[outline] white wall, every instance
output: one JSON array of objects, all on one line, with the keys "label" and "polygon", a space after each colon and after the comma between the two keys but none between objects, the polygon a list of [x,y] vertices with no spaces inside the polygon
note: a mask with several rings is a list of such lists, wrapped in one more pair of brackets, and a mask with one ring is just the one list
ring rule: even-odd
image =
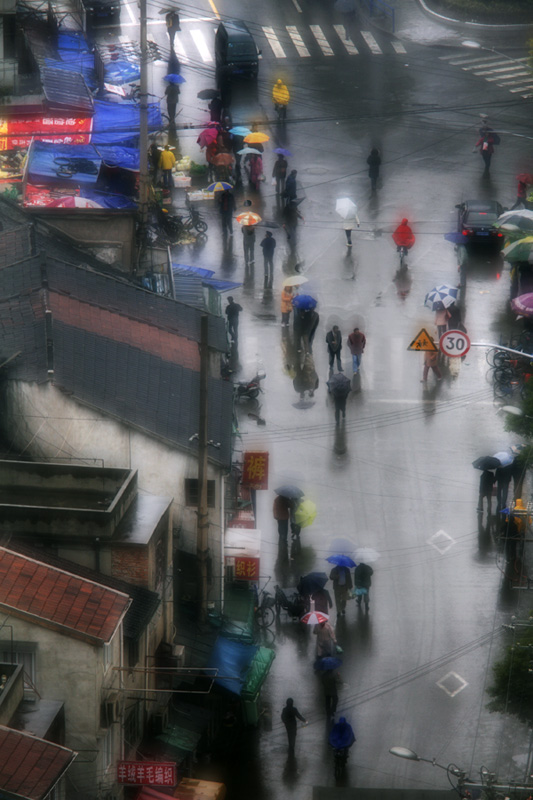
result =
[{"label": "white wall", "polygon": [[[196,457],[162,443],[146,434],[133,429],[77,402],[51,384],[39,384],[20,381],[7,381],[4,385],[2,398],[3,410],[0,419],[7,441],[12,442],[17,450],[23,450],[35,458],[47,458],[98,459],[107,467],[129,468],[138,471],[138,484],[140,491],[173,498],[173,525],[181,531],[177,543],[179,548],[192,553],[196,552],[196,509],[185,507],[185,478],[196,478],[198,469]],[[216,481],[216,507],[210,510],[210,545],[214,577],[220,576],[221,529],[220,524],[220,470],[209,464],[208,479]],[[219,591],[221,582],[214,580],[214,587]],[[219,601],[212,592],[209,599]]]}]

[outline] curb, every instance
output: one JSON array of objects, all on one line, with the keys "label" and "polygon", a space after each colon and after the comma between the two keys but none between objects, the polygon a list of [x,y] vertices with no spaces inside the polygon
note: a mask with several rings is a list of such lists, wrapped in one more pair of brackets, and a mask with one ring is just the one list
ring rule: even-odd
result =
[{"label": "curb", "polygon": [[518,31],[533,28],[533,24],[529,23],[516,23],[506,24],[480,23],[460,20],[450,17],[444,15],[434,11],[427,6],[425,0],[417,0],[422,10],[430,17],[439,21],[458,28],[463,27],[470,29],[477,29],[491,31],[495,31],[503,29],[506,31]]}]

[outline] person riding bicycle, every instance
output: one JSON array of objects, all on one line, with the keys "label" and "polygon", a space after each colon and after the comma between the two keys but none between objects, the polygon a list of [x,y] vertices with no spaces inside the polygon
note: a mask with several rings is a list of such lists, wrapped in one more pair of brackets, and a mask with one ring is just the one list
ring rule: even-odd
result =
[{"label": "person riding bicycle", "polygon": [[274,85],[272,92],[272,99],[276,110],[280,117],[286,117],[286,113],[290,98],[290,94],[288,89],[281,79],[278,79]]},{"label": "person riding bicycle", "polygon": [[392,237],[397,247],[398,252],[401,248],[405,248],[408,250],[415,244],[415,237],[411,228],[408,223],[407,218],[403,218],[400,224],[393,233]]}]

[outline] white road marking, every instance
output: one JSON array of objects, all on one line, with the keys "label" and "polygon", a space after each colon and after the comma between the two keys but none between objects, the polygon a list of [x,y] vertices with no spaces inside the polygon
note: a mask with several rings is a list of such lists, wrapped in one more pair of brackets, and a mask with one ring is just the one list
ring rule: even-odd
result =
[{"label": "white road marking", "polygon": [[334,53],[325,36],[320,26],[318,25],[309,25],[310,29],[324,55],[327,56],[333,56]]},{"label": "white road marking", "polygon": [[485,57],[476,58],[468,57],[469,58],[462,57],[454,61],[448,62],[452,65],[474,64],[478,63],[487,62],[495,59],[493,57],[489,57],[485,56]]},{"label": "white road marking", "polygon": [[293,3],[296,9],[299,13],[302,13],[302,10],[300,6],[299,5],[298,0],[292,0]]},{"label": "white road marking", "polygon": [[296,27],[297,26],[286,26],[286,29],[300,57],[309,57],[310,53],[305,45],[301,36]]},{"label": "white road marking", "polygon": [[361,35],[362,35],[366,43],[373,54],[382,54],[382,51],[372,33],[368,31],[361,31]]},{"label": "white road marking", "polygon": [[273,52],[276,58],[286,58],[286,55],[272,27],[264,27],[264,25],[262,29]]},{"label": "white road marking", "polygon": [[333,26],[342,43],[350,55],[358,55],[358,51],[351,39],[347,36],[345,26],[343,25],[337,24]]},{"label": "white road marking", "polygon": [[456,541],[441,528],[426,541],[442,555],[447,552],[450,548],[456,544]]},{"label": "white road marking", "polygon": [[527,84],[523,84],[521,87],[508,90],[512,93],[516,93],[528,89],[532,89],[533,87],[533,83],[529,83]]},{"label": "white road marking", "polygon": [[396,53],[401,54],[406,54],[407,51],[402,43],[398,41],[392,40],[391,43]]},{"label": "white road marking", "polygon": [[133,9],[131,4],[127,3],[125,6],[127,12],[130,19],[133,23],[139,24],[139,23],[135,16],[133,12]]},{"label": "white road marking", "polygon": [[476,75],[481,76],[499,73],[510,72],[519,70],[524,68],[524,64],[516,65],[511,65],[507,62],[503,62],[507,66],[500,66],[495,69],[496,65],[492,68],[487,70],[478,71],[474,71],[473,74]]},{"label": "white road marking", "polygon": [[[497,82],[499,86],[512,85],[512,84],[523,83],[523,77],[531,76],[531,72],[528,70],[523,70],[525,71],[515,73],[509,77],[501,76],[494,77],[485,79],[489,82]],[[521,80],[516,80],[517,77]]]},{"label": "white road marking", "polygon": [[189,58],[187,54],[183,43],[179,35],[174,38],[174,48],[179,60],[184,63],[189,63]]},{"label": "white road marking", "polygon": [[197,29],[193,29],[190,33],[201,57],[204,62],[211,62],[213,59],[207,45],[203,34],[201,30]]},{"label": "white road marking", "polygon": [[465,71],[473,71],[478,70],[481,68],[491,68],[500,64],[506,63],[495,59],[491,59],[484,62],[485,63],[480,63],[474,64],[472,63],[468,66],[464,66],[461,68]]},{"label": "white road marking", "polygon": [[[454,671],[450,671],[442,678],[436,682],[437,686],[442,689],[452,698],[469,685],[463,678]],[[446,685],[447,683],[450,688]]]}]

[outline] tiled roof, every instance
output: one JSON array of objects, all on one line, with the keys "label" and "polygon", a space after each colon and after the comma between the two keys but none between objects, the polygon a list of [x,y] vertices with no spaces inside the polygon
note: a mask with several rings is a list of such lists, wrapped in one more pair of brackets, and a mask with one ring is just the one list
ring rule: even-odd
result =
[{"label": "tiled roof", "polygon": [[76,755],[73,751],[23,732],[0,726],[0,796],[4,792],[29,800],[40,800],[46,796],[61,777]]},{"label": "tiled roof", "polygon": [[0,607],[16,616],[30,619],[65,633],[101,644],[109,642],[122,619],[131,601],[127,595],[15,552],[0,547]]},{"label": "tiled roof", "polygon": [[131,584],[117,578],[100,573],[81,565],[55,555],[41,548],[38,550],[18,540],[10,540],[9,545],[12,550],[78,576],[114,589],[130,596],[132,602],[125,615],[123,624],[124,636],[137,640],[153,616],[160,604],[160,598],[158,594],[144,587]]}]

